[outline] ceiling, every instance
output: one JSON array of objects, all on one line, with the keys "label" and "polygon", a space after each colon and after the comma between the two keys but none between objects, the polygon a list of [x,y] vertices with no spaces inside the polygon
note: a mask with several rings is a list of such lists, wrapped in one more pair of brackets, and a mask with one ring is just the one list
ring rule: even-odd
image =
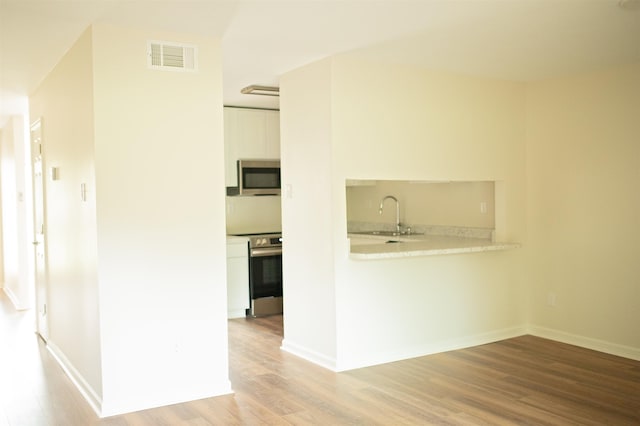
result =
[{"label": "ceiling", "polygon": [[171,0],[0,0],[0,127],[6,116],[19,113],[25,108],[27,95],[32,92],[89,25],[98,22],[196,34],[220,38],[223,46],[224,101],[226,105],[278,108],[278,97],[240,94],[240,89],[251,84],[278,85],[280,75],[307,63],[336,54],[348,53],[375,60],[392,61],[459,73],[519,81],[529,81],[600,69],[640,61],[640,0]]}]

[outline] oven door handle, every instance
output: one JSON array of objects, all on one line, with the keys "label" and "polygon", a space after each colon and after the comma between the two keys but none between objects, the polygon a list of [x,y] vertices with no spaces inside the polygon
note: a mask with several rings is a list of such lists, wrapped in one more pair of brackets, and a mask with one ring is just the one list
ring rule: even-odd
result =
[{"label": "oven door handle", "polygon": [[276,248],[263,248],[251,249],[250,253],[250,257],[263,257],[280,255],[282,254],[282,250],[281,246]]}]

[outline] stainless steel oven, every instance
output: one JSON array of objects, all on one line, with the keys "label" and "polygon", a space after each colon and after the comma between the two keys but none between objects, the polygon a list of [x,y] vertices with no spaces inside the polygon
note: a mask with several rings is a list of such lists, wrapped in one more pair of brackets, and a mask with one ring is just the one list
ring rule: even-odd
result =
[{"label": "stainless steel oven", "polygon": [[249,247],[249,281],[250,305],[248,316],[260,316],[276,314],[284,312],[282,298],[283,294],[282,277],[282,238],[280,234],[267,234],[250,236]]}]

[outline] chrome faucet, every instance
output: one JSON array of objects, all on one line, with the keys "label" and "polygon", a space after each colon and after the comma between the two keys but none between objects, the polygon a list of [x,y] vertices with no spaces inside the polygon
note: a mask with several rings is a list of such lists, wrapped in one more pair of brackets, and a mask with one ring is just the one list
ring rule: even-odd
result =
[{"label": "chrome faucet", "polygon": [[382,215],[383,211],[383,207],[384,203],[387,199],[391,199],[395,201],[396,205],[396,232],[399,236],[401,234],[400,213],[400,207],[399,202],[397,198],[391,195],[386,195],[381,201],[379,207],[379,214]]}]

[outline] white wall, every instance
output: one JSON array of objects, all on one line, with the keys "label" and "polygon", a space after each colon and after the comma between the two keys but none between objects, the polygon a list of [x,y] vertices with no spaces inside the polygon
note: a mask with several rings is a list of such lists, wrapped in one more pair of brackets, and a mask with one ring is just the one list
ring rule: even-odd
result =
[{"label": "white wall", "polygon": [[[345,215],[343,183],[346,177],[413,180],[478,180],[499,181],[500,192],[496,195],[505,210],[498,218],[505,240],[521,241],[525,234],[524,88],[521,84],[426,71],[417,68],[362,62],[343,57],[336,60],[333,77],[333,105],[335,214]],[[338,368],[350,368],[494,340],[521,333],[525,324],[523,283],[520,274],[524,254],[521,250],[481,254],[367,262],[352,261],[347,258],[348,244],[344,238],[344,218],[335,227],[336,254],[337,320],[339,354]]]},{"label": "white wall", "polygon": [[[335,354],[316,346],[310,349],[333,361],[333,368],[341,370],[494,340],[522,333],[526,322],[522,269],[524,254],[522,250],[481,254],[363,262],[348,259],[345,179],[454,180],[481,180],[498,181],[496,197],[502,211],[496,216],[505,239],[521,242],[525,235],[524,86],[520,84],[431,72],[416,68],[372,63],[341,57],[313,64],[285,75],[281,81],[281,122],[284,183],[295,182],[292,200],[283,199],[283,233],[291,228],[291,236],[285,235],[285,341],[304,355],[309,335],[335,340]],[[322,312],[324,326],[318,327],[314,320],[289,317],[288,307],[295,304],[296,311]],[[331,290],[317,298],[298,296],[310,292],[315,295],[319,288]],[[287,256],[289,252],[305,252],[311,259],[303,263],[297,255]],[[289,221],[298,221],[296,237]],[[313,139],[314,150],[302,145]],[[295,158],[285,159],[295,151]]]},{"label": "white wall", "polygon": [[[640,92],[640,63],[622,68],[529,84],[527,90],[527,166],[528,204],[527,212],[530,261],[527,274],[531,291],[531,320],[536,333],[605,351],[640,359],[640,265],[638,261],[638,243],[640,239]],[[555,306],[549,306],[549,296],[555,297]]]},{"label": "white wall", "polygon": [[[59,171],[59,180],[53,181],[45,171],[44,186],[45,238],[47,265],[47,311],[49,331],[49,344],[91,397],[95,406],[102,395],[102,377],[99,312],[99,285],[97,273],[96,216],[93,97],[92,34],[88,29],[61,60],[30,98],[31,117],[42,120],[42,142],[44,171],[55,165]],[[80,199],[80,186],[87,183],[87,202]]]},{"label": "white wall", "polygon": [[[221,55],[219,41],[177,34],[135,30],[97,25],[94,29],[94,45],[96,141],[96,176],[101,323],[104,388],[103,413],[110,414],[211,396],[229,392],[226,313],[225,204]],[[158,71],[147,68],[146,40],[164,40],[198,45],[199,72]]]},{"label": "white wall", "polygon": [[[216,395],[229,392],[226,316],[226,285],[224,207],[224,158],[222,132],[221,59],[219,41],[177,34],[98,25],[88,29],[48,77],[32,98],[32,116],[42,116],[46,165],[59,167],[60,180],[46,183],[46,209],[48,228],[50,323],[50,342],[97,410],[104,416]],[[199,45],[199,72],[153,71],[147,67],[147,40],[163,40]],[[80,184],[87,186],[87,202],[80,200]]]},{"label": "white wall", "polygon": [[2,153],[2,149],[4,133],[3,129],[0,126],[0,210],[0,274],[0,288],[4,288],[5,284],[4,261],[3,247],[4,249],[3,224],[3,218],[4,214],[3,199],[2,190],[3,192],[2,161],[3,156]]},{"label": "white wall", "polygon": [[342,216],[335,216],[331,173],[333,165],[331,115],[332,89],[331,82],[332,60],[325,60],[284,75],[281,79],[281,158],[283,191],[282,204],[284,325],[283,348],[331,368],[335,368],[336,352],[336,314],[335,309],[334,242],[332,237],[336,222]]},{"label": "white wall", "polygon": [[227,234],[277,232],[281,232],[281,197],[277,196],[228,196],[226,199],[226,230]]},{"label": "white wall", "polygon": [[32,213],[29,143],[26,116],[11,116],[0,132],[0,197],[2,213],[0,228],[0,239],[2,243],[0,249],[0,279],[5,292],[12,301],[16,309],[30,309],[33,305],[33,247],[31,243],[33,234]]},{"label": "white wall", "polygon": [[[638,326],[640,270],[636,260],[640,226],[639,160],[640,65],[526,85],[426,71],[406,66],[359,62],[345,56],[311,64],[282,78],[282,153],[295,152],[297,164],[321,164],[307,172],[283,162],[283,172],[294,185],[293,200],[302,193],[300,202],[283,199],[283,226],[287,230],[289,217],[307,238],[289,237],[284,253],[309,251],[314,263],[299,263],[297,257],[285,258],[285,299],[299,311],[323,312],[326,325],[296,315],[297,324],[290,324],[285,308],[285,347],[322,364],[341,370],[480,343],[527,332],[638,359],[640,355]],[[353,261],[348,258],[345,181],[351,179],[428,180],[487,180],[496,182],[496,226],[502,239],[524,243],[521,249],[504,252],[375,261]],[[303,111],[317,112],[306,98],[312,89],[321,91],[322,115],[316,122],[305,121]],[[315,150],[294,147],[302,140],[314,140],[331,153],[331,164]],[[335,342],[335,352],[308,343],[304,336],[312,334]],[[304,299],[305,291],[315,292],[318,288],[331,289],[323,297]],[[321,249],[331,238],[333,251]],[[319,242],[321,248],[313,248],[309,241]],[[327,318],[335,312],[335,323]]]}]

